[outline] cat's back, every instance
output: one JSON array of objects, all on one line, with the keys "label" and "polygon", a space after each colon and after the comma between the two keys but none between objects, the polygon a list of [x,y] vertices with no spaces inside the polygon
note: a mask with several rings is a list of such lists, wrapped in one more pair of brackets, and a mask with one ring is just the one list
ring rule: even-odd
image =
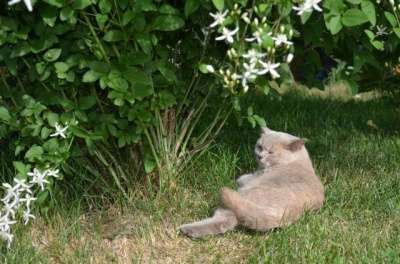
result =
[{"label": "cat's back", "polygon": [[298,163],[294,163],[284,166],[280,166],[267,170],[245,188],[241,192],[255,201],[262,202],[270,202],[282,204],[310,204],[312,208],[317,209],[321,207],[324,200],[324,188],[319,178],[315,173],[313,169]]}]

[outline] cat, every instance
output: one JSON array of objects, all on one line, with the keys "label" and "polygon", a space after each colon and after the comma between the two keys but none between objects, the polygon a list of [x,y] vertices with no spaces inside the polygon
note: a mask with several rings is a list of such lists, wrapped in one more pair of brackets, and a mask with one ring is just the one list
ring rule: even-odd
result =
[{"label": "cat", "polygon": [[190,237],[195,238],[215,234],[221,234],[233,229],[239,225],[259,231],[265,231],[286,226],[293,223],[299,219],[306,210],[317,210],[322,207],[324,200],[324,188],[320,178],[316,175],[308,153],[304,145],[305,141],[298,137],[282,132],[274,131],[266,127],[264,127],[255,147],[255,154],[258,165],[258,169],[253,173],[240,176],[236,181],[239,187],[237,191],[224,187],[220,191],[221,202],[222,206],[216,210],[213,216],[200,221],[180,226],[181,233]]}]

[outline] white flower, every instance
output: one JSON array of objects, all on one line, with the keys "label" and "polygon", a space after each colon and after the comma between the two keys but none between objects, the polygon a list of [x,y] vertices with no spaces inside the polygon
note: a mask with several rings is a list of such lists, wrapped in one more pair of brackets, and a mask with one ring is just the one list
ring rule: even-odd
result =
[{"label": "white flower", "polygon": [[[59,177],[59,169],[50,169],[46,170],[46,172],[47,176],[51,176],[57,178]],[[211,66],[211,67],[213,66],[209,65],[207,66]]]},{"label": "white flower", "polygon": [[284,34],[279,34],[275,37],[273,37],[271,38],[275,41],[275,45],[278,46],[279,46],[283,44],[290,45],[294,44],[290,41],[288,41],[287,36]]},{"label": "white flower", "polygon": [[11,186],[11,185],[7,183],[3,183],[2,185],[6,188],[6,195],[0,200],[4,202],[4,204],[9,204],[12,199],[14,199],[12,203],[12,206],[14,206],[14,203],[18,203],[19,193],[18,187],[17,185]]},{"label": "white flower", "polygon": [[[31,11],[33,10],[31,0],[23,0],[23,1],[25,4],[28,10]],[[8,5],[13,5],[18,3],[22,1],[20,0],[10,0],[9,2],[8,0]]]},{"label": "white flower", "polygon": [[[262,40],[261,35],[263,34],[263,30],[262,28],[258,28],[252,35],[254,37],[249,38],[245,38],[245,41],[249,42],[253,42],[255,39],[258,44],[262,44]],[[270,31],[268,34],[269,35],[271,35]]]},{"label": "white flower", "polygon": [[25,202],[28,212],[30,209],[31,202],[35,201],[36,200],[38,199],[34,197],[33,197],[28,194],[27,195],[26,193],[25,198],[21,198],[20,200],[21,202]]},{"label": "white flower", "polygon": [[214,18],[214,22],[210,25],[210,27],[214,27],[219,25],[223,25],[223,24],[225,20],[226,15],[228,14],[228,10],[227,9],[224,13],[218,12],[214,14],[212,13],[210,13],[210,16]]},{"label": "white flower", "polygon": [[286,62],[289,63],[293,60],[294,56],[292,53],[290,53],[287,55]]},{"label": "white flower", "polygon": [[10,233],[5,231],[0,231],[0,238],[1,238],[7,242],[7,248],[10,248],[12,241],[14,236]]},{"label": "white flower", "polygon": [[258,71],[255,67],[255,64],[253,63],[250,64],[244,63],[243,66],[245,69],[245,71],[241,77],[241,75],[237,76],[238,78],[242,79],[242,85],[244,89],[244,92],[247,92],[249,87],[248,87],[247,83],[256,79],[257,77]]},{"label": "white flower", "polygon": [[269,72],[272,78],[279,78],[280,76],[276,70],[275,69],[279,67],[280,63],[272,63],[269,61],[265,63],[265,62],[260,61],[263,67],[264,68],[257,73],[260,75],[261,75],[265,74]]},{"label": "white flower", "polygon": [[242,57],[248,59],[250,63],[250,64],[258,62],[259,60],[260,59],[266,56],[266,54],[260,52],[255,49],[250,49],[247,53],[242,55]]},{"label": "white flower", "polygon": [[24,179],[20,179],[14,178],[14,181],[16,185],[15,186],[18,190],[20,192],[24,192],[24,191],[29,193],[33,193],[32,192],[30,189],[32,186],[28,184],[26,184],[26,180]]},{"label": "white flower", "polygon": [[10,225],[12,225],[18,222],[14,220],[10,220],[8,216],[8,214],[6,214],[0,218],[0,228],[1,230],[6,232],[10,230]]},{"label": "white flower", "polygon": [[34,183],[38,184],[41,188],[42,192],[44,189],[44,183],[49,183],[45,178],[47,175],[47,171],[44,171],[42,174],[38,169],[34,168],[33,172],[29,172],[27,175],[32,177],[32,180],[29,182],[34,184]]},{"label": "white flower", "polygon": [[387,31],[387,27],[386,27],[382,25],[379,26],[378,24],[376,27],[377,30],[376,35],[379,36],[388,35],[389,33]]},{"label": "white flower", "polygon": [[233,43],[234,41],[232,37],[233,36],[237,33],[239,29],[238,27],[235,29],[231,31],[228,29],[224,27],[222,30],[222,35],[214,39],[218,41],[223,40],[225,40],[230,43]]},{"label": "white flower", "polygon": [[29,221],[30,218],[33,219],[37,218],[32,214],[31,214],[29,210],[28,211],[24,211],[23,216],[24,221],[24,225],[27,225]]},{"label": "white flower", "polygon": [[[11,215],[14,219],[15,215],[15,208],[14,208],[17,204],[19,202],[16,202],[12,204],[6,203],[4,204],[3,208],[2,208],[5,214],[4,216],[5,216],[8,221],[8,217],[11,213]],[[0,226],[5,222],[2,222],[4,221],[0,222]]]},{"label": "white flower", "polygon": [[50,134],[50,138],[51,137],[61,136],[62,138],[66,138],[66,137],[65,133],[68,127],[69,127],[68,125],[64,127],[60,126],[57,122],[55,125],[56,132],[52,134]]},{"label": "white flower", "polygon": [[301,15],[306,12],[311,12],[314,10],[321,12],[323,10],[317,5],[323,0],[304,0],[306,1],[302,4],[296,7],[295,5],[293,8],[293,10],[297,11],[297,15]]}]

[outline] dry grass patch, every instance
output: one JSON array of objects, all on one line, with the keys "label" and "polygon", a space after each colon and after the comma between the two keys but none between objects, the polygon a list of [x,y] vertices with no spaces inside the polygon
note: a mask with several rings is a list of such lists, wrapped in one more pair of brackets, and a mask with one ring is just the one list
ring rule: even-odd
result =
[{"label": "dry grass patch", "polygon": [[88,215],[82,215],[73,222],[60,217],[54,217],[51,224],[45,224],[43,220],[38,219],[30,231],[33,245],[53,263],[167,263],[245,263],[249,256],[256,252],[261,241],[267,239],[266,235],[250,233],[240,230],[219,236],[196,240],[189,239],[179,234],[178,229],[179,225],[184,222],[180,215],[166,215],[162,220],[158,220],[151,216],[140,212],[126,213],[122,209],[110,208],[110,209]]}]

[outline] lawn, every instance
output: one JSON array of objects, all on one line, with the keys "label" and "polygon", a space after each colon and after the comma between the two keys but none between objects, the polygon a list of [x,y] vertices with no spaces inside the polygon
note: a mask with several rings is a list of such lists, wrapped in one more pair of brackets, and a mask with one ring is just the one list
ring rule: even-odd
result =
[{"label": "lawn", "polygon": [[[294,225],[267,233],[260,233],[239,229],[224,235],[193,240],[181,236],[177,231],[178,225],[209,216],[218,204],[218,190],[223,186],[234,187],[236,176],[254,169],[256,165],[252,155],[252,149],[259,132],[245,124],[239,128],[234,119],[229,122],[214,145],[202,156],[197,159],[179,179],[171,193],[152,197],[133,187],[129,201],[106,194],[94,195],[91,191],[69,195],[67,191],[64,199],[58,197],[54,208],[27,227],[18,227],[14,244],[10,250],[1,249],[0,263],[400,263],[400,110],[393,101],[386,99],[364,102],[351,101],[347,102],[289,94],[279,98],[257,98],[256,109],[266,120],[269,127],[291,133],[308,139],[307,146],[317,172],[326,188],[326,201],[324,207],[318,212],[307,215]],[[71,183],[60,188],[79,188]]]}]

